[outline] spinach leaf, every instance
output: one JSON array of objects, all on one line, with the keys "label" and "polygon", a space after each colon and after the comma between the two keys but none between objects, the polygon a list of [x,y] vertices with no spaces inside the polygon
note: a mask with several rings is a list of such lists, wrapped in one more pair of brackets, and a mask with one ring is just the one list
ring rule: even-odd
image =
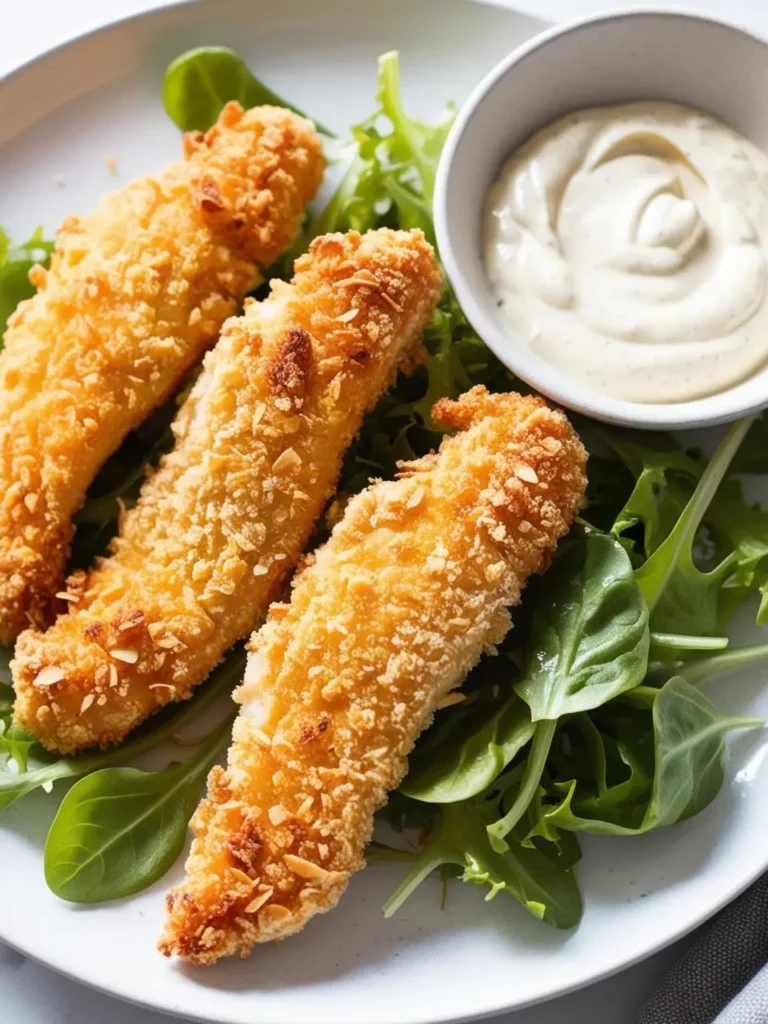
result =
[{"label": "spinach leaf", "polygon": [[558,829],[617,835],[637,834],[673,824],[699,813],[715,798],[724,781],[725,737],[730,730],[762,725],[762,719],[750,717],[733,717],[724,715],[702,694],[682,678],[673,676],[659,691],[653,704],[652,717],[654,752],[654,768],[652,789],[644,805],[636,800],[642,793],[643,759],[637,748],[646,742],[649,731],[640,717],[633,738],[625,734],[622,751],[631,772],[619,793],[604,788],[588,796],[583,795],[576,780],[557,786],[566,793],[562,801],[545,815],[547,823]]},{"label": "spinach leaf", "polygon": [[588,533],[563,545],[551,569],[533,586],[529,599],[533,610],[529,630],[526,672],[514,689],[530,707],[535,732],[517,797],[505,814],[488,828],[490,844],[498,854],[507,850],[506,836],[520,821],[538,790],[559,717],[600,706],[616,696],[641,684],[647,670],[649,645],[648,612],[636,582],[629,557],[619,542],[609,535]]},{"label": "spinach leaf", "polygon": [[527,706],[513,694],[498,707],[481,708],[478,715],[457,716],[443,727],[439,726],[426,735],[427,742],[412,756],[409,773],[399,789],[405,796],[429,803],[445,804],[466,800],[485,790],[530,740],[534,732]]},{"label": "spinach leaf", "polygon": [[636,582],[627,553],[615,538],[607,535],[587,534],[564,543],[548,572],[531,584],[527,599],[533,609],[528,643],[527,670],[514,690],[530,705],[532,722],[557,719],[564,715],[593,708],[640,683],[646,673],[649,644],[648,612]]},{"label": "spinach leaf", "polygon": [[189,820],[197,804],[207,772],[229,740],[234,715],[229,717],[208,739],[190,761],[172,764],[160,772],[146,772],[131,768],[106,768],[81,779],[67,793],[50,828],[45,845],[44,862],[46,883],[54,894],[69,902],[93,904],[124,897],[142,891],[164,875],[179,855],[184,845]]},{"label": "spinach leaf", "polygon": [[[165,73],[162,89],[163,106],[170,117],[182,131],[205,131],[214,124],[223,106],[229,101],[236,100],[245,108],[261,105],[272,105],[285,107],[302,116],[307,116],[270,90],[253,75],[243,60],[229,48],[211,46],[193,49],[182,54],[169,65]],[[316,121],[318,131],[332,138],[335,134]]]},{"label": "spinach leaf", "polygon": [[499,891],[505,891],[534,916],[557,928],[566,929],[578,924],[582,911],[581,897],[571,864],[565,866],[559,858],[517,841],[506,852],[498,853],[490,848],[487,837],[487,826],[495,811],[491,803],[470,801],[443,805],[436,825],[425,845],[416,857],[413,865],[385,905],[385,916],[390,917],[432,871],[444,865],[455,865],[462,869],[461,880],[488,887],[487,900],[494,898]]}]

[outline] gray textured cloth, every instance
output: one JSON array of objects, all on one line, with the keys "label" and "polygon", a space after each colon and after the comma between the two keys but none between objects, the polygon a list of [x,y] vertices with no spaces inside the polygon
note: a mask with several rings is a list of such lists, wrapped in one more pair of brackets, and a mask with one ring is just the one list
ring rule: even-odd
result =
[{"label": "gray textured cloth", "polygon": [[765,875],[740,897],[718,915],[702,937],[669,972],[640,1015],[638,1024],[768,1024],[768,875]]}]

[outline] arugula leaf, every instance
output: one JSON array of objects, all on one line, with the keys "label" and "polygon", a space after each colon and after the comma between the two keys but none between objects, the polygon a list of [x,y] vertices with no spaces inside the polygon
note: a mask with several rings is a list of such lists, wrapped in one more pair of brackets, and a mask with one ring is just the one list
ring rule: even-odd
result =
[{"label": "arugula leaf", "polygon": [[44,851],[45,881],[54,894],[70,902],[92,904],[125,897],[143,890],[163,876],[178,857],[184,845],[189,820],[197,804],[207,772],[229,741],[233,714],[216,730],[189,761],[172,764],[160,772],[146,772],[131,768],[106,768],[81,779],[67,793],[49,830]]},{"label": "arugula leaf", "polygon": [[38,227],[26,242],[16,245],[12,245],[6,233],[0,227],[0,334],[3,333],[6,323],[20,302],[31,297],[35,292],[35,288],[28,279],[29,271],[37,263],[47,267],[55,244],[42,238],[42,228]]},{"label": "arugula leaf", "polygon": [[762,596],[757,616],[757,624],[768,622],[768,512],[758,506],[750,506],[745,503],[741,487],[736,481],[730,480],[722,484],[715,495],[705,517],[715,549],[715,558],[719,563],[731,566],[732,570],[725,580],[719,595],[718,618],[721,624],[727,622],[737,608],[756,591]]},{"label": "arugula leaf", "polygon": [[671,825],[699,813],[715,798],[724,781],[725,735],[732,730],[763,725],[762,718],[725,716],[702,694],[683,678],[673,677],[659,690],[652,709],[654,768],[652,788],[647,801],[637,802],[642,793],[643,760],[642,749],[650,734],[641,713],[630,736],[625,727],[621,753],[631,771],[618,793],[601,785],[592,795],[582,796],[577,780],[556,785],[565,795],[561,802],[545,814],[546,821],[556,829],[590,832],[596,834],[632,835]]},{"label": "arugula leaf", "polygon": [[730,427],[703,473],[692,496],[669,534],[637,571],[637,581],[651,612],[651,626],[662,631],[698,635],[715,633],[718,627],[718,608],[721,588],[732,572],[737,556],[733,551],[710,572],[702,572],[694,563],[694,543],[699,525],[752,421],[748,418],[734,424]]},{"label": "arugula leaf", "polygon": [[[394,130],[388,141],[388,153],[390,165],[389,184],[393,201],[400,215],[402,226],[418,226],[412,223],[413,218],[426,220],[430,228],[432,224],[432,198],[440,153],[456,116],[456,109],[451,105],[436,125],[429,125],[410,117],[403,108],[400,92],[399,61],[398,53],[394,50],[379,57],[379,101]],[[419,178],[418,187],[409,187],[406,179],[396,171],[401,166],[415,168]]]},{"label": "arugula leaf", "polygon": [[461,880],[488,887],[487,900],[493,899],[499,891],[505,891],[534,916],[555,927],[563,929],[575,927],[581,918],[582,904],[578,886],[570,864],[566,868],[557,856],[549,856],[537,848],[515,842],[505,853],[496,853],[488,844],[486,828],[495,811],[491,803],[470,801],[442,805],[436,826],[405,877],[385,905],[385,916],[390,917],[430,873],[444,865],[455,865],[462,869]]},{"label": "arugula leaf", "polygon": [[[184,131],[205,131],[214,124],[223,106],[229,101],[236,100],[246,109],[254,106],[269,105],[286,107],[303,117],[304,113],[278,96],[255,77],[242,59],[233,51],[225,47],[210,46],[192,49],[180,55],[167,67],[162,88],[163,105],[169,117]],[[316,130],[329,137],[334,137],[334,133],[315,120]]]}]

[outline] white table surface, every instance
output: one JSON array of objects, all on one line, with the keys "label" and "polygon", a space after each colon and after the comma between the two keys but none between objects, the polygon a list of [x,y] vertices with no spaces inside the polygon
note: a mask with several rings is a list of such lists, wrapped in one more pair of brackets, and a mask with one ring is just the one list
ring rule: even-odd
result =
[{"label": "white table surface", "polygon": [[[119,1002],[58,975],[0,944],[0,1005],[4,1024],[161,1024],[169,1018]],[[0,0],[4,24],[0,33],[0,75],[57,44],[93,28],[132,13],[162,5],[161,0],[37,0],[33,3],[22,0]],[[692,936],[611,979],[549,1003],[498,1018],[504,1024],[632,1024],[653,986],[696,936]],[[764,0],[690,0],[676,4],[665,0],[644,6],[688,8],[718,14],[768,34],[768,2]],[[639,6],[618,0],[612,3],[589,0],[510,0],[510,5],[553,20],[580,16],[594,11]]]}]

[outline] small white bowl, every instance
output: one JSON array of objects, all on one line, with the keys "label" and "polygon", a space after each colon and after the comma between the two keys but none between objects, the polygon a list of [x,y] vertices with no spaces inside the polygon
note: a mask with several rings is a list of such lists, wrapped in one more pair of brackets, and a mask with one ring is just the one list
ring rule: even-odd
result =
[{"label": "small white bowl", "polygon": [[652,429],[686,428],[730,421],[768,405],[768,366],[740,384],[711,397],[672,404],[645,404],[620,400],[588,389],[533,353],[500,313],[484,267],[482,239],[486,196],[505,159],[536,130],[568,112],[585,107],[648,99],[675,101],[712,114],[768,152],[768,44],[757,36],[722,22],[692,14],[644,10],[595,17],[561,26],[542,34],[510,54],[478,85],[460,112],[447,141],[438,170],[434,203],[437,240],[444,265],[462,308],[477,332],[505,365],[534,388],[564,406],[608,422]]}]

